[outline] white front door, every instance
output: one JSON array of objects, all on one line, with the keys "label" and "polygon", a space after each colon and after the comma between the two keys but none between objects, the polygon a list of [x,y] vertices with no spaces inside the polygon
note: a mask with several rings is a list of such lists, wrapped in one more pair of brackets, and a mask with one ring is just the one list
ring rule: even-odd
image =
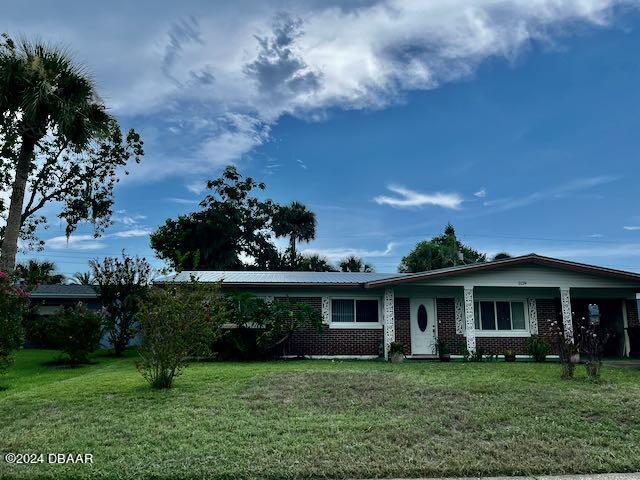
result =
[{"label": "white front door", "polygon": [[411,351],[412,355],[435,355],[435,343],[437,332],[435,305],[434,298],[416,298],[411,300]]}]

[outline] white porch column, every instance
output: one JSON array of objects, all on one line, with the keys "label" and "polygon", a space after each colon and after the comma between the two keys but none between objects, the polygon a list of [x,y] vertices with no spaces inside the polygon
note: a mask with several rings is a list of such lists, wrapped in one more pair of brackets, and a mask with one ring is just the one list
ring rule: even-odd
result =
[{"label": "white porch column", "polygon": [[388,353],[391,342],[395,341],[395,327],[394,304],[394,288],[386,288],[384,293],[383,312],[384,334],[384,358],[388,359]]},{"label": "white porch column", "polygon": [[563,323],[564,331],[565,338],[573,343],[574,337],[572,318],[571,304],[570,297],[570,289],[567,287],[560,287],[560,294],[562,314]]},{"label": "white porch column", "polygon": [[476,348],[475,322],[474,307],[474,303],[473,286],[469,287],[464,286],[464,309],[465,315],[466,337],[467,348],[470,353],[474,353]]}]

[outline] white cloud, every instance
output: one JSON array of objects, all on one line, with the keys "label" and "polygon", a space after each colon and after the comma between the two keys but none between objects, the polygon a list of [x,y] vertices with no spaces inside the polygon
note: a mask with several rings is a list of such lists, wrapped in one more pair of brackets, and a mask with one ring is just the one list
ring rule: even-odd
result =
[{"label": "white cloud", "polygon": [[502,211],[527,206],[545,200],[556,198],[563,198],[581,191],[587,190],[598,186],[616,181],[617,177],[607,176],[598,176],[596,177],[591,177],[575,179],[561,185],[535,192],[522,197],[515,197],[501,198],[494,200],[485,201],[483,205],[489,207],[494,207],[491,211]]},{"label": "white cloud", "polygon": [[200,200],[193,199],[189,199],[173,197],[170,197],[165,199],[166,201],[179,204],[189,205],[198,204]]},{"label": "white cloud", "polygon": [[46,247],[55,250],[73,249],[74,250],[98,250],[106,247],[107,244],[95,238],[91,235],[72,235],[68,238],[65,236],[57,236],[46,240]]},{"label": "white cloud", "polygon": [[[111,108],[119,115],[135,116],[138,122],[154,123],[145,132],[150,159],[131,172],[141,182],[166,176],[210,173],[210,168],[237,161],[270,139],[270,129],[284,115],[290,114],[313,120],[322,119],[330,108],[357,109],[381,108],[402,100],[407,91],[432,88],[473,75],[482,61],[499,56],[511,61],[534,42],[550,43],[583,25],[605,26],[613,21],[612,9],[619,4],[638,6],[638,0],[384,0],[348,3],[305,0],[286,3],[288,15],[278,15],[284,4],[276,1],[250,2],[239,8],[237,2],[212,2],[199,5],[197,18],[183,2],[168,3],[151,11],[139,2],[123,13],[100,6],[63,12],[53,6],[43,6],[45,23],[35,21],[21,8],[8,6],[3,13],[6,30],[34,35],[47,30],[52,40],[69,44],[90,68]],[[152,147],[151,136],[161,143],[180,141],[179,149],[166,154],[162,147]],[[110,29],[117,23],[120,35],[113,35]],[[160,127],[151,120],[161,119]]]},{"label": "white cloud", "polygon": [[474,193],[473,195],[478,198],[482,198],[486,197],[487,194],[485,189],[483,187],[482,189]]},{"label": "white cloud", "polygon": [[640,226],[635,226],[635,225],[633,226],[624,226],[623,229],[629,231],[640,231]]},{"label": "white cloud", "polygon": [[594,233],[587,235],[587,237],[592,238],[603,238],[604,236],[603,234],[597,233]]},{"label": "white cloud", "polygon": [[105,237],[122,238],[127,238],[149,236],[152,232],[152,230],[144,228],[137,228],[133,229],[115,232],[105,235]]},{"label": "white cloud", "polygon": [[307,254],[317,254],[326,257],[333,262],[340,260],[351,255],[364,258],[376,258],[389,256],[393,251],[395,247],[395,242],[389,242],[384,250],[371,250],[351,248],[327,248],[323,249],[319,248],[310,248],[302,250],[302,253]]},{"label": "white cloud", "polygon": [[461,196],[456,193],[443,193],[439,192],[431,193],[422,193],[411,190],[402,186],[394,185],[390,185],[386,188],[400,196],[398,197],[392,197],[383,195],[375,197],[374,201],[381,205],[388,205],[398,208],[413,208],[427,205],[438,206],[444,208],[455,209],[459,209],[463,201]]}]

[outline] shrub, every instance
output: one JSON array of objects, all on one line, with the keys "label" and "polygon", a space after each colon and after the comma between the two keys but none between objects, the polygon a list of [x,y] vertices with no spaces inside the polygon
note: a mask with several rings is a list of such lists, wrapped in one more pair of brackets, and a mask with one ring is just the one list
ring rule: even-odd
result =
[{"label": "shrub", "polygon": [[581,354],[584,355],[586,368],[588,376],[592,381],[599,381],[601,373],[604,346],[608,340],[608,333],[597,324],[593,325],[588,323],[583,317],[578,324],[575,334],[577,338],[578,348]]},{"label": "shrub", "polygon": [[448,343],[444,340],[437,338],[435,344],[435,353],[441,357],[446,356],[450,354],[450,349]]},{"label": "shrub", "polygon": [[467,346],[466,342],[462,341],[460,341],[458,345],[461,353],[463,357],[463,361],[465,362],[469,361],[470,357],[470,353]]},{"label": "shrub", "polygon": [[212,355],[211,346],[222,334],[222,325],[229,319],[225,301],[218,293],[217,287],[213,289],[208,289],[194,283],[194,284],[168,289],[151,289],[137,316],[140,322],[141,342],[138,350],[140,357],[136,367],[153,388],[170,388],[175,377],[180,374],[190,357],[197,356]]},{"label": "shrub", "polygon": [[550,325],[551,332],[554,336],[555,347],[558,352],[562,368],[561,379],[566,380],[571,380],[574,376],[576,361],[576,356],[579,350],[577,345],[573,340],[573,338],[566,338],[562,325],[559,321],[553,321]]},{"label": "shrub", "polygon": [[285,298],[276,299],[272,301],[257,297],[249,293],[244,292],[227,295],[227,303],[231,320],[237,327],[230,336],[238,353],[244,358],[262,358],[286,353],[287,341],[296,330],[303,327],[311,328],[322,334],[322,320],[320,312],[314,309],[310,305]]},{"label": "shrub", "polygon": [[22,319],[26,314],[28,307],[28,295],[23,290],[15,287],[10,277],[5,272],[0,272],[0,374],[4,373],[14,361],[13,352],[21,347],[23,342],[23,336]]},{"label": "shrub", "polygon": [[550,352],[550,348],[547,342],[542,337],[535,335],[529,338],[525,344],[524,348],[526,353],[532,357],[535,362],[545,362],[547,356]]},{"label": "shrub", "polygon": [[394,341],[389,344],[389,348],[388,355],[391,356],[395,354],[404,355],[406,354],[406,348],[404,344],[402,342],[398,341]]},{"label": "shrub", "polygon": [[96,282],[104,310],[104,326],[116,356],[121,356],[131,340],[137,333],[135,318],[140,306],[148,291],[150,266],[145,258],[131,257],[123,253],[122,259],[106,257],[101,263],[95,260],[90,262],[91,273]]},{"label": "shrub", "polygon": [[469,360],[472,362],[482,362],[485,354],[485,352],[484,348],[480,347],[476,347],[475,351],[471,354]]},{"label": "shrub", "polygon": [[78,302],[74,307],[67,307],[60,312],[52,316],[50,324],[52,328],[54,341],[60,350],[67,355],[70,363],[75,364],[88,363],[88,356],[99,347],[102,336],[102,317],[97,313],[87,308],[82,302]]},{"label": "shrub", "polygon": [[507,349],[506,349],[504,353],[505,361],[510,362],[515,362],[516,360],[516,355],[513,349],[509,348]]}]

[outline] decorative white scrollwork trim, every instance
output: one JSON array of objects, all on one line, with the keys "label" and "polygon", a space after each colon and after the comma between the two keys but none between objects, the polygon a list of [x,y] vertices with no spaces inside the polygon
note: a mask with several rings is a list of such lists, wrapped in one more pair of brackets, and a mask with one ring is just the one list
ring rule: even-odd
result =
[{"label": "decorative white scrollwork trim", "polygon": [[467,348],[471,354],[475,352],[476,346],[475,326],[474,305],[473,287],[469,288],[464,287],[464,306],[465,314],[466,332]]},{"label": "decorative white scrollwork trim", "polygon": [[532,298],[533,299],[528,299],[528,303],[529,325],[531,334],[535,335],[539,334],[538,333],[537,306],[536,299]]},{"label": "decorative white scrollwork trim", "polygon": [[384,354],[386,359],[388,356],[388,352],[391,342],[395,341],[395,326],[394,303],[394,292],[393,288],[386,288],[384,294],[383,314],[384,330],[384,347],[385,351]]},{"label": "decorative white scrollwork trim", "polygon": [[330,297],[323,296],[321,300],[322,316],[322,323],[325,324],[329,325],[331,321],[331,311],[330,307],[331,305],[330,301]]},{"label": "decorative white scrollwork trim", "polygon": [[462,297],[455,297],[454,301],[455,309],[455,320],[456,334],[460,335],[464,334],[465,327],[464,322],[464,305]]},{"label": "decorative white scrollwork trim", "polygon": [[560,294],[561,302],[564,333],[566,339],[573,341],[574,336],[573,332],[573,328],[571,307],[570,296],[570,292],[569,288],[560,288]]}]

